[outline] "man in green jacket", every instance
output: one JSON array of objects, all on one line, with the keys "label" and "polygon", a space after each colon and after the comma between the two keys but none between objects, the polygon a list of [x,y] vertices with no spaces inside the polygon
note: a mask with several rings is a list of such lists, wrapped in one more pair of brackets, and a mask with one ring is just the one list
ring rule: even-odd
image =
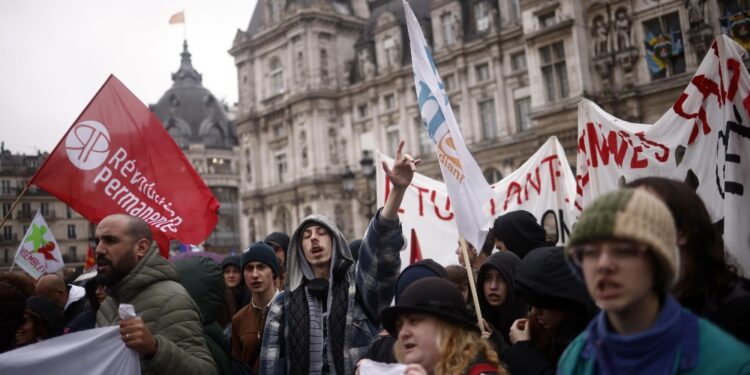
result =
[{"label": "man in green jacket", "polygon": [[[139,353],[141,358],[141,369],[143,374],[216,374],[217,370],[202,334],[201,316],[198,308],[187,292],[178,282],[179,276],[174,266],[161,257],[153,243],[150,228],[146,222],[139,218],[115,213],[102,219],[95,231],[97,267],[99,273],[108,289],[108,298],[104,301],[97,314],[97,328],[119,324],[121,337],[125,345]],[[134,306],[137,317],[120,321],[118,310],[119,304],[130,304]]]}]

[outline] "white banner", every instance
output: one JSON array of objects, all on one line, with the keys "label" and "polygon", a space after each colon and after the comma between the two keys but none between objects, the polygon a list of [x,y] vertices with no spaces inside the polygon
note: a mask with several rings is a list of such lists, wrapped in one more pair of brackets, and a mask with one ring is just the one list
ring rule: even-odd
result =
[{"label": "white banner", "polygon": [[423,122],[430,137],[435,144],[440,167],[449,194],[453,199],[459,233],[470,243],[481,249],[491,224],[491,217],[483,204],[487,203],[492,195],[489,185],[484,178],[478,165],[466,147],[440,78],[436,66],[417,19],[407,2],[403,1],[409,37],[416,93]]},{"label": "white banner", "polygon": [[[555,137],[551,137],[519,168],[498,182],[491,185],[493,195],[484,206],[488,208],[486,214],[491,220],[507,212],[517,210],[526,210],[533,214],[548,231],[557,233],[557,243],[562,245],[568,240],[575,220],[575,214],[572,204],[575,193],[575,179],[565,156],[563,148]],[[452,202],[447,193],[445,184],[420,174],[416,173],[404,197],[399,214],[408,249],[411,242],[411,229],[415,229],[424,259],[430,258],[443,265],[459,264],[455,254],[458,238],[456,218],[452,210]],[[377,178],[378,205],[382,206],[391,187],[382,169],[378,167]],[[409,251],[402,251],[402,268],[409,265]],[[376,151],[377,158],[392,163],[394,160]]]},{"label": "white banner", "polygon": [[750,185],[750,78],[742,60],[745,49],[728,37],[723,35],[716,39],[688,86],[670,110],[652,125],[631,123],[615,118],[590,101],[584,100],[579,105],[576,209],[580,211],[602,194],[618,188],[619,184],[647,176],[661,176],[689,182],[704,201],[714,222],[724,220],[724,239],[728,250],[738,261],[746,276],[750,270],[750,226],[747,221],[750,210],[750,191],[743,190]]},{"label": "white banner", "polygon": [[37,211],[18,248],[14,261],[21,268],[36,279],[47,273],[53,273],[63,268],[64,264],[60,250],[52,232],[40,212]]},{"label": "white banner", "polygon": [[35,374],[111,374],[136,375],[141,373],[139,356],[137,352],[126,347],[121,338],[119,331],[119,326],[86,330],[57,337],[0,354],[0,375]]}]

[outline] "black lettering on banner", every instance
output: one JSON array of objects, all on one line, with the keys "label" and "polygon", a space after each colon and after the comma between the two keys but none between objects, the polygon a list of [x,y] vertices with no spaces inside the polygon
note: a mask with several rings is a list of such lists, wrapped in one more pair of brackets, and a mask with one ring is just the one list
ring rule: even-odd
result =
[{"label": "black lettering on banner", "polygon": [[[743,126],[741,116],[736,105],[733,105],[733,110],[735,115],[736,121],[727,121],[725,132],[721,129],[718,135],[717,152],[717,156],[722,155],[721,148],[723,145],[724,149],[723,155],[725,162],[720,175],[718,162],[715,169],[717,188],[723,200],[726,193],[742,196],[744,195],[744,187],[740,182],[726,180],[726,163],[733,163],[740,164],[740,155],[728,153],[730,136],[733,132],[742,137],[750,140],[750,128]],[[723,187],[721,181],[724,180]]]}]

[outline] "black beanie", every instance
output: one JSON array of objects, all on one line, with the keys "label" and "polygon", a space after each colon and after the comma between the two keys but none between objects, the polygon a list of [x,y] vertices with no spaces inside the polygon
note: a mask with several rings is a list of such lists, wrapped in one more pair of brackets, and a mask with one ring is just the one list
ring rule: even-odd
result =
[{"label": "black beanie", "polygon": [[242,271],[242,269],[240,261],[240,256],[234,255],[229,255],[224,258],[221,264],[221,267],[223,271],[227,266],[232,265],[236,266],[238,268]]},{"label": "black beanie", "polygon": [[290,237],[286,234],[281,232],[273,232],[266,237],[263,242],[264,242],[272,246],[278,246],[282,248],[285,254],[287,253],[290,241]]},{"label": "black beanie", "polygon": [[279,265],[278,260],[272,247],[264,242],[256,242],[248,248],[247,252],[244,252],[241,258],[241,269],[244,269],[245,265],[251,262],[255,261],[263,263],[269,266],[273,271],[275,279],[279,273]]},{"label": "black beanie", "polygon": [[502,241],[506,246],[508,250],[516,254],[519,258],[523,259],[531,250],[541,247],[551,246],[546,239],[546,233],[544,229],[532,214],[526,211],[519,210],[506,213],[498,217],[495,221],[492,230],[496,241]]},{"label": "black beanie", "polygon": [[416,281],[426,277],[435,277],[447,279],[448,274],[444,267],[431,259],[424,259],[407,266],[400,274],[397,280],[397,284],[395,294],[395,303],[398,303],[401,293],[409,286]]}]

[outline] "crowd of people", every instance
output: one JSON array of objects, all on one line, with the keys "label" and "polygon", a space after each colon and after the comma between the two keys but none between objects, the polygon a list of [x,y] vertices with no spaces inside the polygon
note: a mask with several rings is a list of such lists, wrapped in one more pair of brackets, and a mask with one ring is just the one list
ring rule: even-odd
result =
[{"label": "crowd of people", "polygon": [[[106,217],[96,227],[97,275],[78,287],[53,274],[35,280],[21,273],[0,274],[0,354],[58,336],[98,327],[118,326],[123,344],[138,353],[143,374],[370,374],[375,368],[395,374],[750,374],[750,282],[740,274],[724,250],[720,229],[714,226],[701,199],[687,184],[654,176],[633,181],[626,187],[603,195],[584,210],[564,247],[555,247],[536,218],[526,211],[509,211],[496,219],[489,237],[480,250],[468,245],[468,265],[460,250],[455,264],[445,267],[427,258],[402,268],[400,254],[405,245],[397,211],[420,161],[403,152],[403,140],[397,151],[394,164],[382,166],[393,186],[384,206],[375,213],[362,239],[349,242],[333,222],[322,215],[309,215],[289,235],[275,231],[237,256],[227,256],[220,264],[206,257],[188,257],[172,263],[158,255],[148,224],[138,218],[119,214]],[[122,320],[118,313],[119,304],[133,304],[137,317]],[[470,290],[476,284],[476,302]]]}]

